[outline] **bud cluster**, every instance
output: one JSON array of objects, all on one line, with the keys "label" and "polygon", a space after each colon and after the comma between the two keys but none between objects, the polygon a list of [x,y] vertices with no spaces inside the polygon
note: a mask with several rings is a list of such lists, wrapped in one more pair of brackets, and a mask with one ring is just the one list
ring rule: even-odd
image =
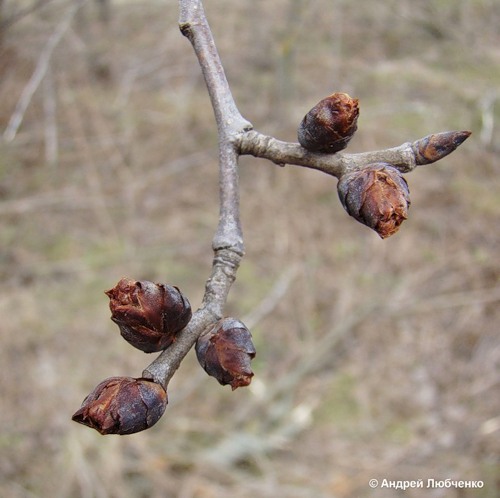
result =
[{"label": "bud cluster", "polygon": [[[122,337],[134,347],[146,353],[158,352],[169,348],[192,319],[191,303],[176,286],[122,278],[115,287],[105,292],[110,300],[111,319],[118,325]],[[84,400],[81,407],[72,417],[74,421],[95,429],[102,434],[132,434],[152,427],[163,415],[168,402],[166,387],[150,378],[112,377],[101,382]],[[397,232],[402,222],[407,219],[410,202],[408,184],[398,170],[389,164],[380,162],[366,165],[360,169],[348,171],[340,177],[337,188],[340,201],[349,215],[377,232],[382,239]],[[202,368],[222,385],[230,385],[233,390],[250,384],[254,374],[251,368],[251,362],[256,354],[250,331],[240,320],[229,317],[220,320],[198,337],[195,347],[197,358]],[[307,113],[298,127],[298,139],[302,147],[311,152],[333,154],[345,148],[356,131],[359,112],[358,100],[344,93],[335,93],[322,100]],[[426,137],[413,144],[416,164],[432,163],[450,153],[469,136],[471,132],[448,132]]]},{"label": "bud cluster", "polygon": [[[118,325],[122,337],[133,346],[147,353],[160,351],[172,345],[181,331],[187,326],[192,316],[190,303],[178,288],[170,285],[122,278],[115,287],[105,292],[110,299],[111,320]],[[168,401],[166,388],[153,380],[144,378],[112,377],[103,381],[85,398],[80,409],[73,415],[72,420],[97,430],[101,434],[132,434],[152,427],[163,415]],[[250,332],[241,321],[232,318],[225,318],[217,323],[196,342],[196,353],[201,365],[209,375],[213,376],[223,385],[230,384],[233,390],[250,384],[253,374],[249,364],[256,354]]]},{"label": "bud cluster", "polygon": [[[338,192],[342,205],[352,217],[376,231],[381,238],[386,238],[397,232],[401,224],[407,217],[410,204],[408,185],[397,169],[386,163],[373,163],[360,170],[348,172],[341,176],[338,185]],[[334,93],[317,103],[304,117],[298,128],[298,139],[300,144],[310,152],[335,153],[345,148],[357,129],[357,121],[359,114],[359,102],[345,93]],[[436,160],[435,156],[444,139],[440,137],[430,136],[425,143],[419,144],[418,153],[422,155],[421,162]],[[465,140],[469,134],[463,132],[458,138],[454,135],[447,141],[452,143],[446,148],[456,147],[459,142]]]}]

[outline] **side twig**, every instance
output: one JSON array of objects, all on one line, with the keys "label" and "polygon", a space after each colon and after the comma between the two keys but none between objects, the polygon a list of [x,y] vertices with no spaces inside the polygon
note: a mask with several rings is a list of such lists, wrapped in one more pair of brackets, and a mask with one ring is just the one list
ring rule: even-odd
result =
[{"label": "side twig", "polygon": [[297,143],[283,142],[255,131],[250,131],[240,136],[240,153],[267,159],[281,166],[288,164],[301,166],[319,170],[336,177],[339,177],[348,172],[361,169],[372,163],[383,162],[390,164],[403,173],[410,172],[418,166],[433,163],[443,158],[452,152],[471,135],[470,131],[453,131],[434,134],[423,138],[412,143],[405,143],[397,147],[388,149],[354,154],[346,153],[329,154],[309,152]]}]

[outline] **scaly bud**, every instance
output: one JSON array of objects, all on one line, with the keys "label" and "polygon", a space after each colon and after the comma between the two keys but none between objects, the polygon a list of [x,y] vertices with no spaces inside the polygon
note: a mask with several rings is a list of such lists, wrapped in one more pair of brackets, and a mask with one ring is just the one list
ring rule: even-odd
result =
[{"label": "scaly bud", "polygon": [[73,415],[72,420],[92,428],[96,430],[103,435],[110,434],[117,434],[121,435],[132,434],[150,428],[160,419],[164,412],[168,401],[166,390],[159,384],[143,378],[136,379],[129,377],[111,377],[102,382],[85,398],[80,409]]},{"label": "scaly bud", "polygon": [[358,99],[354,99],[345,93],[334,93],[322,100],[307,113],[300,124],[298,130],[298,141],[304,148],[312,152],[335,153],[345,148],[357,129],[357,121],[359,113]]},{"label": "scaly bud", "polygon": [[374,163],[361,170],[356,171],[343,175],[338,182],[338,194],[343,206],[352,217],[376,231],[381,238],[386,238],[397,232],[402,222],[407,219],[410,202],[408,184],[397,169],[385,163]]},{"label": "scaly bud", "polygon": [[145,281],[135,281],[123,277],[114,288],[105,292],[110,299],[111,318],[119,327],[121,334],[131,345],[147,353],[157,352],[166,348],[175,340],[176,334],[186,326],[190,320],[192,315],[190,303],[177,287]]},{"label": "scaly bud", "polygon": [[471,131],[449,131],[430,135],[419,140],[412,145],[415,152],[417,165],[422,165],[429,164],[438,161],[452,152],[466,140],[471,135]]},{"label": "scaly bud", "polygon": [[217,323],[208,333],[201,336],[196,343],[196,353],[199,363],[209,375],[216,378],[220,384],[225,385],[230,384],[233,391],[237,388],[249,385],[254,374],[251,369],[250,364],[256,353],[250,332],[242,322],[233,318],[225,318]]}]

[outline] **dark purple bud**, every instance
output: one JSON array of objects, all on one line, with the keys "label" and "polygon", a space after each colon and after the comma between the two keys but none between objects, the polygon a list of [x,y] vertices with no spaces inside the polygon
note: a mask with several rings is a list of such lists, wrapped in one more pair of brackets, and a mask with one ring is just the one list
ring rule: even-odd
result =
[{"label": "dark purple bud", "polygon": [[136,281],[124,278],[112,289],[105,292],[110,299],[111,319],[118,325],[123,338],[135,347],[147,353],[156,352],[167,348],[175,340],[176,334],[186,326],[190,320],[192,315],[190,303],[177,287],[145,281]]},{"label": "dark purple bud", "polygon": [[338,182],[338,194],[343,206],[352,217],[376,231],[381,238],[386,238],[397,232],[401,224],[407,217],[410,204],[409,191],[407,183],[398,170],[385,163],[374,163],[361,170],[356,171],[343,175]]},{"label": "dark purple bud", "polygon": [[298,141],[304,148],[312,152],[334,153],[344,149],[353,136],[357,129],[357,121],[359,114],[358,99],[354,99],[345,93],[334,93],[322,100],[307,113],[300,124],[298,130]]},{"label": "dark purple bud", "polygon": [[85,398],[80,409],[73,415],[72,420],[97,430],[101,435],[112,434],[126,435],[142,431],[151,427],[160,419],[164,412],[167,404],[167,394],[165,389],[159,384],[149,380],[141,378],[137,379],[129,377],[111,377],[102,382]]},{"label": "dark purple bud", "polygon": [[220,384],[225,385],[230,384],[233,391],[237,388],[249,385],[253,376],[250,364],[256,353],[250,332],[242,322],[233,318],[225,318],[217,323],[210,331],[199,338],[196,344],[196,352],[199,363],[209,375],[216,378]]}]

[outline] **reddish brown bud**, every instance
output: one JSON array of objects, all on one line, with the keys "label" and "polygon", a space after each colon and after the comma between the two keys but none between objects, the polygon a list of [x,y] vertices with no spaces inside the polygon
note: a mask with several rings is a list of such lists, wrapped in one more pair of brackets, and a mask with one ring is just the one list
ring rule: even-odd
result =
[{"label": "reddish brown bud", "polygon": [[397,169],[385,163],[374,163],[364,169],[345,174],[340,179],[338,185],[338,194],[345,209],[352,217],[376,231],[381,238],[386,238],[397,232],[401,224],[407,217],[410,204],[408,184]]},{"label": "reddish brown bud", "polygon": [[256,353],[250,332],[242,322],[233,318],[225,318],[216,324],[210,331],[199,338],[196,344],[196,352],[199,363],[209,375],[216,378],[220,384],[225,385],[230,384],[233,391],[237,388],[249,385],[254,374],[251,369],[250,364]]},{"label": "reddish brown bud", "polygon": [[345,93],[334,93],[322,100],[307,113],[300,124],[298,130],[298,141],[304,148],[312,152],[335,153],[345,148],[357,129],[357,121],[359,114],[358,99],[354,99]]},{"label": "reddish brown bud", "polygon": [[471,135],[471,131],[449,131],[430,135],[415,142],[413,145],[416,157],[416,161],[418,165],[424,165],[438,161],[452,152],[459,146]]},{"label": "reddish brown bud", "polygon": [[123,277],[114,288],[105,292],[110,299],[111,319],[118,325],[123,338],[136,348],[148,353],[160,351],[168,347],[175,339],[176,334],[186,326],[190,320],[192,315],[190,303],[177,287],[145,281],[135,281]]},{"label": "reddish brown bud", "polygon": [[73,415],[72,420],[92,428],[96,430],[103,435],[110,434],[126,435],[142,431],[151,427],[160,419],[164,412],[167,404],[167,394],[164,388],[159,384],[143,378],[136,379],[129,377],[111,377],[100,383],[84,400],[80,409]]}]

